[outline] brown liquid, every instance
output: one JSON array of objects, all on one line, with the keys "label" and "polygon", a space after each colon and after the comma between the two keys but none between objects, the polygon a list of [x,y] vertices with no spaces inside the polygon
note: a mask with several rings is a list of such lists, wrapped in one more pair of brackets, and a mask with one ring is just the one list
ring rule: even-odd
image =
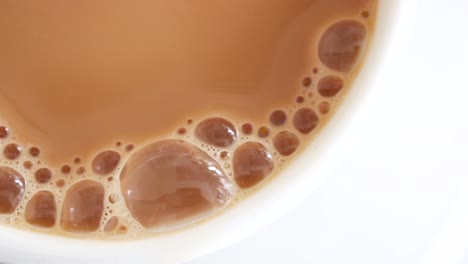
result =
[{"label": "brown liquid", "polygon": [[86,157],[113,143],[115,137],[138,143],[170,132],[186,117],[209,115],[218,112],[241,119],[263,120],[274,107],[293,102],[297,91],[293,87],[316,61],[317,57],[313,44],[321,30],[329,23],[342,17],[353,17],[364,10],[372,7],[372,0],[323,0],[319,1],[303,0],[244,0],[223,2],[212,0],[190,2],[178,0],[168,1],[93,1],[65,2],[54,0],[5,0],[0,2],[0,112],[14,130],[16,135],[25,141],[41,147],[48,162],[57,166],[78,155]]},{"label": "brown liquid", "polygon": [[320,129],[342,99],[357,74],[374,26],[378,0],[242,0],[234,1],[130,0],[116,1],[2,0],[0,7],[0,220],[7,218],[24,227],[36,230],[54,230],[61,234],[96,235],[123,235],[177,229],[220,211],[236,198],[259,186],[283,168],[284,164],[300,152]]}]

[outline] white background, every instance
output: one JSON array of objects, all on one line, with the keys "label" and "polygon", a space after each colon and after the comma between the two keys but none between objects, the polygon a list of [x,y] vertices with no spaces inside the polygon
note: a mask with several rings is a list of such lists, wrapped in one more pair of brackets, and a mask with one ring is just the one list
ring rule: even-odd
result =
[{"label": "white background", "polygon": [[337,160],[336,169],[321,187],[292,211],[254,235],[227,248],[196,260],[191,264],[218,263],[391,263],[468,263],[468,33],[468,0],[420,0],[418,9],[415,14],[416,24],[407,46],[401,48],[401,57],[393,58],[355,117],[353,126],[347,132],[350,143],[345,160]]}]

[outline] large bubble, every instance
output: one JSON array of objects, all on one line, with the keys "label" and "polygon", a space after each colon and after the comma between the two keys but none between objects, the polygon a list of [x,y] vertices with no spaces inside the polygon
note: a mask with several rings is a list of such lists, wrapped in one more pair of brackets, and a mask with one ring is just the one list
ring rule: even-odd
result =
[{"label": "large bubble", "polygon": [[319,57],[323,64],[329,68],[341,72],[348,72],[355,68],[362,53],[367,36],[367,29],[363,23],[353,20],[342,20],[330,26],[322,35],[319,44],[318,51]]},{"label": "large bubble", "polygon": [[165,140],[148,145],[133,155],[128,161],[120,175],[121,185],[121,190],[127,206],[134,218],[147,228],[156,231],[165,231],[183,226],[215,212],[224,206],[231,200],[234,190],[231,182],[219,164],[205,152],[186,141],[178,140]]}]

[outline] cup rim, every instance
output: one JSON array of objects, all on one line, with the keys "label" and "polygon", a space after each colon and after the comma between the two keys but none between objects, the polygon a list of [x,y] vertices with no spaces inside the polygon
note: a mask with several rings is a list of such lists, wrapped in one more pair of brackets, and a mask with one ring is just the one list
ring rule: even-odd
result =
[{"label": "cup rim", "polygon": [[60,262],[118,262],[139,262],[150,259],[159,263],[188,261],[231,244],[253,233],[278,218],[312,193],[329,174],[334,164],[333,157],[339,150],[339,146],[347,126],[351,125],[351,118],[359,107],[359,103],[365,96],[386,59],[391,53],[391,41],[398,38],[399,30],[405,26],[405,14],[412,14],[406,10],[413,8],[416,0],[380,0],[374,39],[360,73],[345,99],[328,123],[306,149],[281,172],[281,176],[276,178],[245,199],[216,217],[182,232],[176,232],[147,239],[118,241],[100,240],[83,240],[54,236],[22,230],[0,224],[0,251],[1,261],[30,263],[40,261],[55,263]]}]

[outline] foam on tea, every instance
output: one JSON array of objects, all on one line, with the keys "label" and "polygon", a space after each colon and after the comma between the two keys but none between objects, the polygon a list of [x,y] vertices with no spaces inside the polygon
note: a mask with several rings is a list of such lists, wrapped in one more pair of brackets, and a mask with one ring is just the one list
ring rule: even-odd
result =
[{"label": "foam on tea", "polygon": [[268,182],[308,145],[345,97],[362,64],[373,33],[378,0],[246,0],[230,1],[202,0],[198,1],[164,0],[111,1],[5,0],[0,2],[0,222],[35,231],[90,238],[101,237],[134,238],[183,228],[219,213]]}]

